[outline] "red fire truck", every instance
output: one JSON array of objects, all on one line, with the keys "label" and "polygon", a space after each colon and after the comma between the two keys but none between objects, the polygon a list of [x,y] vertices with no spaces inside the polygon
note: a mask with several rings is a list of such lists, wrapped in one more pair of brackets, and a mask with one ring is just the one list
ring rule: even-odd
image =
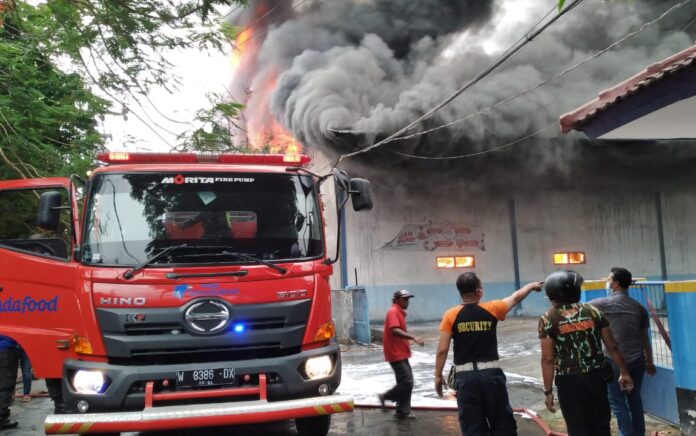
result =
[{"label": "red fire truck", "polygon": [[[1,181],[0,186],[0,333],[17,341],[27,352],[39,378],[62,378],[62,394],[67,413],[49,415],[44,422],[47,434],[162,430],[294,419],[300,434],[326,434],[332,413],[349,412],[354,408],[351,396],[334,394],[341,380],[341,359],[331,315],[329,278],[334,260],[327,253],[319,187],[327,179],[307,170],[308,156],[292,155],[100,153],[101,166],[92,172],[84,187],[76,177]],[[350,196],[355,210],[371,209],[372,203],[368,180],[347,178],[344,172],[332,173],[344,204]]]}]

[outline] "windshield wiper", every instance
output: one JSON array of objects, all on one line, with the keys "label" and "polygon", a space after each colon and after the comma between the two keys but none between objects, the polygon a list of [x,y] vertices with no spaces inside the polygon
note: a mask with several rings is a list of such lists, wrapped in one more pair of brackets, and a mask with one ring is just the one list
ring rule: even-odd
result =
[{"label": "windshield wiper", "polygon": [[264,265],[276,270],[282,274],[286,274],[288,270],[271,262],[257,258],[248,254],[234,251],[227,251],[228,248],[234,250],[234,247],[222,246],[193,246],[190,248],[209,249],[215,249],[222,250],[222,252],[202,254],[187,254],[180,257],[209,257],[230,256],[248,260],[260,264]]},{"label": "windshield wiper", "polygon": [[125,279],[131,279],[135,273],[139,271],[152,263],[161,257],[178,249],[189,247],[185,242],[184,244],[176,245],[171,246],[164,249],[158,253],[147,259],[143,262],[139,264],[124,272],[123,277]]}]

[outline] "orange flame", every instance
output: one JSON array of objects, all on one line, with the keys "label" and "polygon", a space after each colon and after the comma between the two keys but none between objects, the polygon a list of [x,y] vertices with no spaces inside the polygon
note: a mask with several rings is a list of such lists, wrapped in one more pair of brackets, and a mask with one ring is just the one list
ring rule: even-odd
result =
[{"label": "orange flame", "polygon": [[249,21],[254,24],[244,28],[236,38],[232,53],[233,79],[238,92],[234,97],[243,97],[245,108],[242,113],[242,128],[237,132],[238,142],[246,143],[251,150],[296,155],[302,154],[302,146],[272,115],[270,109],[270,101],[276,86],[278,75],[277,69],[272,67],[258,65],[258,55],[265,32],[264,26],[268,25],[262,19],[269,8],[263,3],[259,3]]}]

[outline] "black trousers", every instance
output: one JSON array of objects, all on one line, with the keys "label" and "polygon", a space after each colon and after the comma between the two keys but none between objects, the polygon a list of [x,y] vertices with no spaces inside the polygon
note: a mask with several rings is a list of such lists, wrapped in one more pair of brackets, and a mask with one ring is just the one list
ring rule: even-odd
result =
[{"label": "black trousers", "polygon": [[15,391],[19,357],[17,348],[0,349],[0,420],[5,420],[10,416],[10,412],[9,408],[13,400],[12,396]]},{"label": "black trousers", "polygon": [[395,374],[396,384],[393,388],[384,393],[384,398],[388,400],[396,402],[396,413],[399,415],[408,415],[411,411],[411,396],[414,382],[412,370],[408,359],[394,362],[389,362]]},{"label": "black trousers", "polygon": [[49,395],[54,404],[54,414],[63,414],[68,412],[65,408],[63,401],[62,392],[62,379],[58,378],[53,378],[49,379],[45,379],[46,384]]},{"label": "black trousers", "polygon": [[558,398],[563,416],[567,426],[569,436],[610,436],[610,423],[611,415],[607,392],[607,370],[596,370],[588,373],[563,375],[554,377],[558,392]]},{"label": "black trousers", "polygon": [[516,423],[510,403],[506,386],[506,378],[503,371],[496,368],[458,372],[455,377],[459,420],[462,436],[488,436],[517,435]]}]

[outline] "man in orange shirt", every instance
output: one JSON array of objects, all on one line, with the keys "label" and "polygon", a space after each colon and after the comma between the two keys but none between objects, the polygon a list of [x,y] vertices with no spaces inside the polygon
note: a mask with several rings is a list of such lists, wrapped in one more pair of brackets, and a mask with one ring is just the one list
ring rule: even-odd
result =
[{"label": "man in orange shirt", "polygon": [[412,419],[416,417],[411,412],[411,395],[413,387],[413,375],[409,360],[411,354],[409,341],[412,340],[420,346],[424,346],[424,340],[407,332],[406,322],[405,318],[410,299],[414,297],[411,293],[403,289],[395,292],[393,296],[393,304],[386,314],[384,325],[383,342],[383,348],[386,362],[389,362],[395,374],[397,384],[387,392],[378,395],[381,405],[387,400],[396,402],[396,409],[395,418],[400,419]]},{"label": "man in orange shirt", "polygon": [[438,395],[442,397],[443,378],[442,373],[449,350],[451,340],[454,344],[455,379],[460,427],[463,435],[493,434],[498,435],[517,435],[516,426],[506,387],[506,378],[498,363],[497,332],[497,322],[505,319],[508,312],[517,304],[526,298],[532,290],[540,291],[544,282],[529,283],[506,298],[480,303],[484,293],[481,281],[474,273],[464,273],[459,276],[456,283],[463,304],[452,308],[445,312],[440,327],[440,337],[436,355],[435,388]]}]

